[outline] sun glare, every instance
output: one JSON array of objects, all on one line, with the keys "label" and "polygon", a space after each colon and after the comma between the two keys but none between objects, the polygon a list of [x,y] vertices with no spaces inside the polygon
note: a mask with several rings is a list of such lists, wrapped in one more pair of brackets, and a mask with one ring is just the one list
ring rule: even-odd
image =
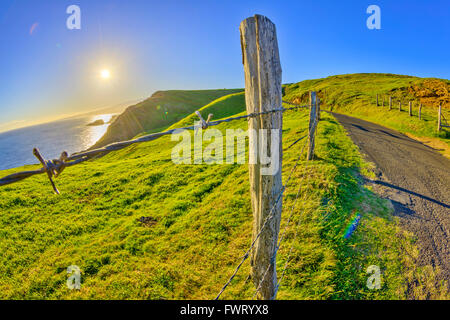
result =
[{"label": "sun glare", "polygon": [[105,69],[103,69],[100,74],[103,79],[106,79],[110,78],[111,75],[109,70]]}]

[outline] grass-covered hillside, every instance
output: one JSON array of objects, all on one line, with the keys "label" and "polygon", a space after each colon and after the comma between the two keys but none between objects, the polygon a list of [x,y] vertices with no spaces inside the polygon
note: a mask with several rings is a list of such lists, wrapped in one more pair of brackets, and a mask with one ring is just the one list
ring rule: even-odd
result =
[{"label": "grass-covered hillside", "polygon": [[[207,118],[209,114],[213,114],[212,120],[217,120],[223,118],[229,117],[242,112],[246,111],[245,102],[245,92],[243,91],[241,92],[232,94],[224,96],[215,100],[200,108],[198,110],[204,119],[208,119]],[[171,128],[177,128],[182,127],[191,126],[194,122],[199,120],[197,115],[193,113],[181,120],[171,126]]]},{"label": "grass-covered hillside", "polygon": [[[250,201],[247,164],[175,165],[171,160],[172,148],[176,143],[167,136],[154,141],[132,146],[104,157],[66,169],[56,181],[62,195],[54,195],[47,179],[43,174],[0,189],[0,297],[19,299],[213,299],[234,269],[251,242],[252,216]],[[316,140],[316,159],[307,165],[304,158],[287,187],[284,199],[281,229],[287,231],[276,262],[281,273],[292,247],[292,252],[279,293],[278,299],[385,299],[413,297],[440,297],[442,293],[429,286],[433,276],[427,268],[417,270],[414,263],[418,253],[412,236],[401,230],[392,215],[390,203],[377,197],[372,191],[363,185],[361,175],[370,175],[370,165],[365,163],[344,130],[331,115],[323,113]],[[290,144],[305,134],[308,123],[308,110],[284,113],[283,142],[283,181],[292,168],[302,146],[303,140],[287,150]],[[244,110],[244,94],[233,94],[218,100],[202,109],[203,114],[214,113],[216,119]],[[248,259],[222,298],[230,299],[250,299],[255,288],[248,278],[250,267]],[[378,265],[382,272],[382,289],[370,291],[366,285],[367,277],[366,270],[371,265]],[[67,267],[77,265],[81,270],[81,290],[69,290],[66,285]],[[247,120],[240,120],[213,127],[223,131],[232,128],[247,129]],[[418,281],[422,290],[406,293],[409,282]],[[361,219],[355,231],[347,239],[352,223],[359,214]],[[300,198],[287,225],[294,199],[300,186]],[[23,169],[0,171],[1,176]]]},{"label": "grass-covered hillside", "polygon": [[[439,104],[442,104],[444,116],[450,121],[450,81],[445,79],[427,78],[389,74],[374,74],[358,74],[338,75],[320,79],[308,80],[284,86],[285,100],[301,103],[307,102],[309,90],[316,90],[323,103],[323,108],[339,113],[343,113],[387,126],[417,138],[426,143],[438,149],[444,149],[446,155],[450,157],[450,128],[444,129],[438,134],[437,129],[437,112]],[[413,101],[413,117],[408,116],[408,101]],[[422,103],[422,120],[418,120],[418,111],[419,103]],[[392,96],[392,110],[389,110],[389,96]],[[376,94],[379,95],[379,107],[376,106]],[[398,102],[402,103],[402,112],[399,111]]]},{"label": "grass-covered hillside", "polygon": [[215,100],[226,95],[239,92],[243,92],[243,89],[219,89],[215,90],[179,90],[157,91],[149,98],[135,105],[128,107],[123,113],[119,115],[109,127],[105,134],[92,148],[100,147],[115,142],[130,139],[143,132],[154,132],[163,130],[174,123],[182,119],[194,111]]}]

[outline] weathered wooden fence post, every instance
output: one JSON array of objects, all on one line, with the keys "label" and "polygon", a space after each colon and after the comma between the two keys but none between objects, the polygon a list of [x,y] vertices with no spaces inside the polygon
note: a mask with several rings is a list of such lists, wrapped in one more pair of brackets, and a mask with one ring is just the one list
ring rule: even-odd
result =
[{"label": "weathered wooden fence post", "polygon": [[412,116],[412,103],[410,100],[409,105],[409,116]]},{"label": "weathered wooden fence post", "polygon": [[392,106],[392,98],[393,97],[389,96],[389,110],[391,110]]},{"label": "weathered wooden fence post", "polygon": [[421,113],[422,107],[422,103],[419,104],[419,108],[418,115],[420,121],[421,119]]},{"label": "weathered wooden fence post", "polygon": [[437,131],[439,132],[441,128],[441,116],[442,112],[441,108],[441,104],[439,104],[438,113],[438,127]]},{"label": "weathered wooden fence post", "polygon": [[[252,279],[257,288],[262,280],[262,284],[257,299],[268,299],[275,298],[277,279],[275,258],[281,217],[282,202],[280,195],[282,188],[281,172],[282,156],[281,134],[282,130],[282,111],[258,116],[249,119],[249,133],[256,129],[256,134],[249,134],[249,153],[256,155],[255,163],[249,162],[250,188],[253,216],[253,229],[252,236],[253,242],[260,233],[251,255]],[[242,20],[240,27],[241,43],[245,76],[245,95],[247,114],[282,108],[281,67],[275,25],[266,17],[259,15]],[[261,151],[268,155],[272,155],[271,144],[271,139],[275,131],[279,136],[278,156],[274,161],[278,161],[278,171],[271,175],[265,175],[262,170],[267,169],[268,165],[261,163]],[[261,143],[261,129],[267,129],[267,143]],[[264,229],[262,227],[268,217],[273,215],[273,219],[269,219]]]},{"label": "weathered wooden fence post", "polygon": [[309,129],[309,145],[308,149],[307,158],[308,160],[312,160],[314,156],[315,140],[315,130],[317,126],[317,122],[316,99],[316,92],[312,91],[310,93],[310,108]]},{"label": "weathered wooden fence post", "polygon": [[378,108],[379,105],[378,94],[376,94],[376,105]]}]

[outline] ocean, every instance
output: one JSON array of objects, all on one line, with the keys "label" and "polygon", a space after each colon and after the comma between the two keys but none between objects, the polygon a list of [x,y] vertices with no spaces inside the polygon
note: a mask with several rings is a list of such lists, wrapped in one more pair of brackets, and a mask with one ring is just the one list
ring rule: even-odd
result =
[{"label": "ocean", "polygon": [[[102,115],[88,116],[66,119],[38,125],[22,128],[0,133],[0,170],[8,169],[30,164],[35,164],[39,162],[32,152],[33,148],[38,147],[42,155],[47,159],[52,159],[59,158],[62,151],[67,151],[69,154],[87,149],[100,139],[106,131],[109,125],[108,122],[114,114],[104,114]],[[88,126],[89,123],[101,119],[104,121],[105,125],[93,126]]]}]

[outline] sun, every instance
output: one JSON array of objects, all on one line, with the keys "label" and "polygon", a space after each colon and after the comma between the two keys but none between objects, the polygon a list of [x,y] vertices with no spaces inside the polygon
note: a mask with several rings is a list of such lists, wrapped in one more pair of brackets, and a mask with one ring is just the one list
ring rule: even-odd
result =
[{"label": "sun", "polygon": [[110,78],[111,74],[109,70],[108,69],[104,69],[102,70],[101,70],[100,74],[101,78],[106,79]]}]

